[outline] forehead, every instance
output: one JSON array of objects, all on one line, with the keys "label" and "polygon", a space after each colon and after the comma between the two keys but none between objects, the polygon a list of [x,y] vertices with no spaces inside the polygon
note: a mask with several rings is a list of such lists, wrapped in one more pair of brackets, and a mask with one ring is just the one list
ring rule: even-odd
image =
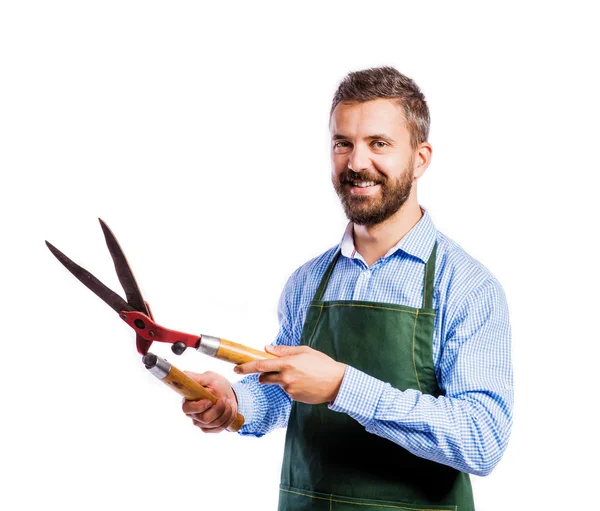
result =
[{"label": "forehead", "polygon": [[398,137],[408,133],[402,108],[395,100],[382,98],[359,103],[341,103],[337,105],[332,114],[330,122],[330,130],[332,135],[336,134],[355,137],[367,136],[373,133],[384,133]]}]

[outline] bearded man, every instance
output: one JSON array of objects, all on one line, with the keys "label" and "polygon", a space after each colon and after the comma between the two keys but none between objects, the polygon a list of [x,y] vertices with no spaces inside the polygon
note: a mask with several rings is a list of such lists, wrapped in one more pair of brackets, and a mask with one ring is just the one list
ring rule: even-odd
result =
[{"label": "bearded man", "polygon": [[330,114],[332,182],[350,221],[340,243],[296,270],[286,284],[279,305],[280,331],[274,343],[266,350],[280,358],[251,362],[235,367],[236,373],[249,375],[233,385],[215,373],[193,376],[221,398],[214,406],[207,401],[185,402],[182,409],[204,433],[225,431],[239,412],[247,419],[239,434],[261,436],[277,427],[287,427],[279,500],[279,510],[414,509],[474,510],[469,474],[488,475],[504,453],[511,429],[513,400],[509,316],[503,289],[487,269],[436,228],[428,212],[417,202],[417,183],[431,162],[432,146],[428,143],[429,111],[423,95],[415,83],[390,66],[349,73],[335,93]]}]

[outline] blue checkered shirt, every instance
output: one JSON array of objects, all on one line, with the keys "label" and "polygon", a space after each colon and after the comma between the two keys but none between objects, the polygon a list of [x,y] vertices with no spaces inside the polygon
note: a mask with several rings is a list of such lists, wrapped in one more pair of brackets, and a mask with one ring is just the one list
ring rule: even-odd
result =
[{"label": "blue checkered shirt", "polygon": [[[347,228],[341,243],[341,255],[330,278],[323,300],[349,300],[386,302],[422,308],[425,264],[437,239],[437,248],[433,306],[437,311],[434,328],[433,351],[435,373],[442,395],[437,398],[412,389],[401,391],[348,365],[336,400],[328,406],[333,411],[347,414],[363,425],[368,432],[388,439],[418,456],[441,463],[472,474],[487,475],[499,461],[506,447],[512,425],[513,387],[510,322],[505,296],[499,283],[487,269],[446,236],[436,230],[427,211],[408,234],[383,257],[369,267],[354,247],[351,223]],[[298,345],[308,307],[328,266],[339,246],[335,246],[296,270],[289,279],[282,293],[278,310],[280,328],[274,345]],[[247,420],[239,434],[261,436],[275,428],[287,426],[292,400],[278,385],[261,385],[254,373],[233,384],[239,403],[239,411]]]}]

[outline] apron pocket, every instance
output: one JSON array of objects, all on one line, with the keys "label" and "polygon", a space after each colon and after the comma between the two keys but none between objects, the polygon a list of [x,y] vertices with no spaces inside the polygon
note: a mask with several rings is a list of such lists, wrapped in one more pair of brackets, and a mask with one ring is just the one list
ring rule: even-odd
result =
[{"label": "apron pocket", "polygon": [[349,510],[358,511],[457,511],[457,505],[445,505],[413,504],[394,501],[389,501],[355,498],[332,494],[326,494],[280,485],[279,511],[345,511]]}]

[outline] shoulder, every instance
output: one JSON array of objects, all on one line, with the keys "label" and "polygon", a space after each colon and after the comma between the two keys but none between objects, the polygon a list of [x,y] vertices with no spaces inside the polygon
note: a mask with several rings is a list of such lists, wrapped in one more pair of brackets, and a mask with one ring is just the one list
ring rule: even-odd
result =
[{"label": "shoulder", "polygon": [[436,274],[445,275],[452,278],[462,280],[476,286],[477,284],[489,279],[495,279],[491,272],[479,261],[469,254],[457,243],[441,232],[437,230],[436,237],[437,241],[436,266]]},{"label": "shoulder", "polygon": [[310,260],[295,270],[288,279],[280,298],[279,307],[279,314],[280,322],[287,322],[298,340],[300,337],[306,311],[310,303],[327,268],[331,262],[338,248],[336,245],[320,255]]},{"label": "shoulder", "polygon": [[501,285],[494,275],[479,261],[469,254],[457,243],[438,230],[436,236],[438,246],[436,256],[436,292],[438,304],[438,308],[442,309],[446,320],[452,321],[469,303],[477,302],[482,303],[491,301],[496,302],[504,300],[504,293]]},{"label": "shoulder", "polygon": [[294,271],[288,280],[285,291],[297,294],[300,290],[305,290],[316,289],[327,268],[332,261],[340,245],[335,245],[320,255],[308,261]]}]

